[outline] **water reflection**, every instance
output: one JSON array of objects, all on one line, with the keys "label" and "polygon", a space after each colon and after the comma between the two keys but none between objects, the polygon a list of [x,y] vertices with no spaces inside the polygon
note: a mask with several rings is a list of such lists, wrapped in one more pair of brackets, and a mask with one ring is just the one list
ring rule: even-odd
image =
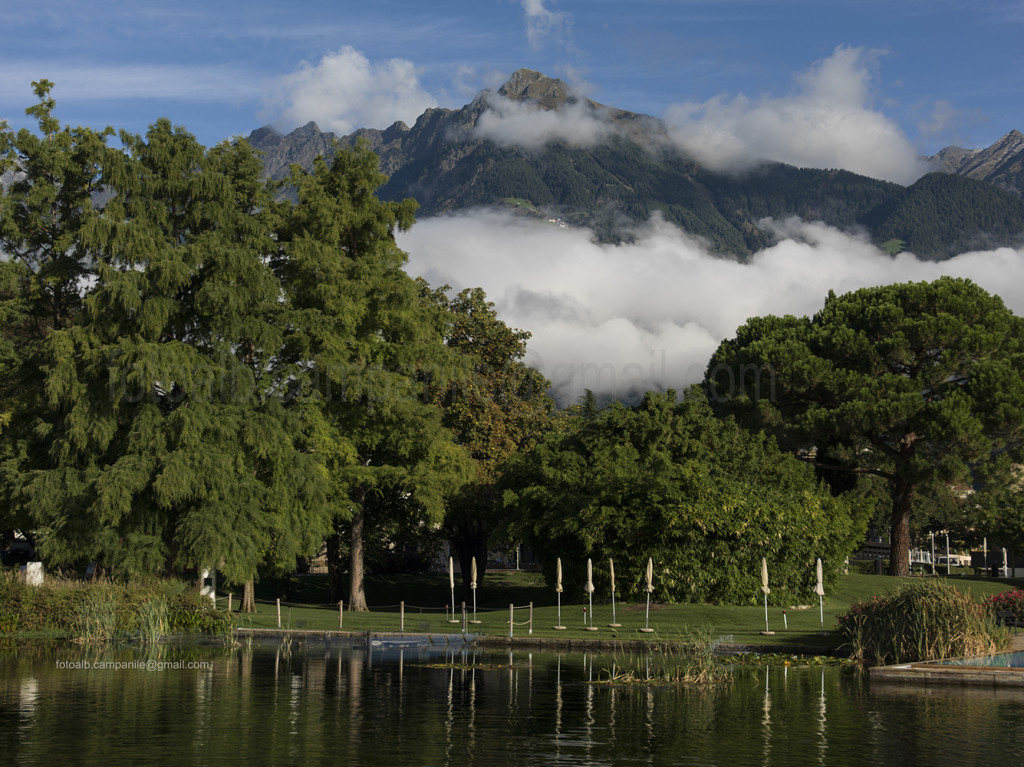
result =
[{"label": "water reflection", "polygon": [[[935,754],[954,754],[965,763],[1005,763],[1024,750],[1024,693],[1011,690],[872,688],[855,668],[736,668],[733,686],[718,691],[646,686],[620,687],[590,684],[609,675],[615,659],[596,654],[487,653],[475,648],[426,651],[412,647],[345,647],[314,642],[303,645],[271,644],[230,649],[162,646],[145,651],[131,648],[36,647],[0,653],[0,752],[9,764],[57,764],[100,761],[109,765],[253,762],[264,764],[330,763],[372,765],[527,765],[810,764],[916,764]],[[153,670],[67,667],[69,663],[143,660],[204,665]]]}]

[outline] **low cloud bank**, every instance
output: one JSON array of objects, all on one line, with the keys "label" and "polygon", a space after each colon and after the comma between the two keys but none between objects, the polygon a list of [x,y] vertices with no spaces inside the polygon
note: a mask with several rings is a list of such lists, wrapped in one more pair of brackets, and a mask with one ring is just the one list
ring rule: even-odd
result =
[{"label": "low cloud bank", "polygon": [[714,349],[750,317],[769,314],[811,315],[820,309],[830,288],[841,294],[858,288],[907,281],[933,280],[943,275],[966,277],[1001,297],[1015,313],[1024,313],[1024,251],[1007,249],[966,254],[942,263],[920,261],[910,253],[890,258],[864,239],[824,225],[799,221],[767,222],[780,236],[779,244],[758,253],[743,264],[710,255],[700,242],[665,221],[651,220],[631,244],[597,244],[588,230],[566,229],[503,212],[480,210],[461,215],[423,220],[399,238],[399,245],[410,254],[409,273],[425,277],[432,285],[450,284],[454,289],[482,286],[505,323],[532,332],[526,360],[550,379],[560,406],[574,403],[589,389],[602,396],[630,397],[648,390],[682,389],[701,380]]}]

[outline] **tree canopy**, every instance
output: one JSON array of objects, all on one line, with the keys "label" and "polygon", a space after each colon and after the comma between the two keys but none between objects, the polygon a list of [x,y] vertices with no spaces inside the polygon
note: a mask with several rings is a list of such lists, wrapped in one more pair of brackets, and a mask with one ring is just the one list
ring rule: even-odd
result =
[{"label": "tree canopy", "polygon": [[706,382],[715,403],[755,427],[771,430],[785,447],[835,473],[870,473],[888,481],[892,503],[890,573],[903,576],[909,570],[909,522],[914,499],[927,483],[994,486],[1006,481],[1024,435],[1024,321],[1012,314],[1001,301],[965,279],[942,278],[935,281],[862,289],[839,297],[831,293],[815,317],[761,317],[751,319],[718,348],[708,367]]},{"label": "tree canopy", "polygon": [[615,402],[602,410],[585,407],[566,431],[549,433],[532,453],[520,457],[508,475],[505,500],[517,515],[522,536],[536,549],[549,578],[553,578],[556,558],[562,559],[566,591],[583,594],[585,559],[593,558],[596,579],[608,587],[608,558],[614,559],[617,593],[627,598],[642,599],[647,558],[654,559],[656,597],[669,601],[710,601],[743,604],[760,600],[760,558],[770,562],[773,601],[805,597],[813,587],[815,559],[821,558],[832,583],[844,559],[863,537],[868,512],[832,496],[807,465],[780,451],[771,438],[746,432],[731,419],[717,419],[701,393],[694,389],[678,404],[674,392],[646,395],[642,403],[631,409]]},{"label": "tree canopy", "polygon": [[361,597],[361,560],[355,558],[363,516],[375,498],[387,513],[416,513],[439,524],[446,495],[467,475],[465,458],[423,390],[428,370],[446,371],[441,313],[421,300],[417,284],[402,270],[406,256],[394,245],[394,230],[411,224],[415,202],[381,203],[373,192],[383,181],[374,155],[361,147],[337,153],[329,166],[321,160],[311,173],[295,169],[290,182],[294,197],[279,199],[263,177],[260,159],[245,141],[233,140],[207,150],[183,129],[161,119],[143,137],[121,133],[122,150],[105,145],[112,132],[65,128],[54,118],[49,82],[37,82],[39,133],[2,131],[0,140],[15,181],[0,199],[0,239],[9,258],[0,264],[0,315],[5,321],[1,350],[0,477],[8,501],[5,523],[35,531],[42,556],[56,565],[93,561],[124,575],[188,567],[218,567],[233,581],[249,583],[259,571],[293,569],[297,556],[313,554],[341,524],[352,528],[352,596]]},{"label": "tree canopy", "polygon": [[422,297],[440,310],[446,321],[444,337],[447,348],[456,355],[459,373],[431,386],[432,399],[442,408],[444,425],[451,431],[455,440],[467,450],[473,469],[472,480],[448,498],[443,530],[457,553],[465,586],[468,592],[472,558],[477,559],[479,581],[483,581],[489,547],[500,527],[507,527],[498,484],[511,457],[530,449],[553,424],[553,401],[546,393],[550,382],[523,362],[530,333],[508,327],[502,322],[481,288],[468,288],[449,298],[447,285],[433,291],[421,281]]},{"label": "tree canopy", "polygon": [[9,160],[26,172],[5,197],[1,219],[6,251],[15,254],[28,290],[25,298],[37,318],[33,348],[19,359],[17,378],[24,384],[11,404],[18,427],[5,434],[4,484],[17,518],[30,521],[43,556],[56,566],[91,560],[126,575],[189,567],[219,567],[231,580],[246,582],[262,567],[292,567],[296,556],[316,548],[324,528],[323,502],[325,473],[305,444],[301,414],[279,396],[288,373],[275,366],[282,344],[280,283],[267,261],[275,246],[271,197],[262,181],[258,157],[244,142],[233,141],[206,151],[189,133],[161,119],[143,137],[121,134],[122,151],[106,147],[103,134],[58,127],[45,81],[37,85],[40,138],[26,131],[8,138]]}]

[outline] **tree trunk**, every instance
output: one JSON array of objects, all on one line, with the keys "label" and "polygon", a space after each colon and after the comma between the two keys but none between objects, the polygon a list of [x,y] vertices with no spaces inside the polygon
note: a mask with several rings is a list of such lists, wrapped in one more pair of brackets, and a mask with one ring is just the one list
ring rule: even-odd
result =
[{"label": "tree trunk", "polygon": [[337,529],[337,520],[333,524],[333,532],[326,539],[326,553],[328,574],[329,602],[336,603],[345,597],[344,585],[344,569],[342,565],[342,555],[341,536]]},{"label": "tree trunk", "polygon": [[243,590],[243,595],[241,611],[245,613],[256,613],[254,594],[254,578],[250,578],[244,583]]},{"label": "tree trunk", "polygon": [[363,612],[368,610],[364,589],[364,560],[363,537],[365,518],[365,506],[361,503],[356,506],[356,511],[351,521],[350,567],[349,610]]},{"label": "tree trunk", "polygon": [[916,484],[909,480],[898,477],[894,480],[893,507],[891,521],[891,535],[889,575],[894,576],[908,576],[910,572],[909,563],[910,533],[909,526],[912,504],[916,490]]}]

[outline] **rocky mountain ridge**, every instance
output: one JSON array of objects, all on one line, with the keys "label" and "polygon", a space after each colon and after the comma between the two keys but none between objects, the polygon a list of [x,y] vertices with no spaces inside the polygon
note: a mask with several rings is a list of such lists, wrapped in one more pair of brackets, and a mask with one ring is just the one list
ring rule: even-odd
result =
[{"label": "rocky mountain ridge", "polygon": [[981,149],[966,149],[956,146],[946,147],[930,158],[930,162],[937,164],[939,170],[994,184],[1024,198],[1024,134],[1017,130],[1013,130],[988,147]]},{"label": "rocky mountain ridge", "polygon": [[[381,169],[390,179],[378,192],[383,199],[416,198],[422,217],[482,206],[508,206],[520,213],[590,227],[602,240],[628,240],[637,226],[656,214],[706,240],[713,252],[740,259],[773,243],[774,235],[761,224],[763,219],[793,216],[821,221],[845,230],[868,230],[879,244],[896,242],[924,258],[943,259],[977,246],[1016,245],[1024,238],[1024,138],[1016,130],[983,151],[948,147],[930,159],[936,171],[909,188],[838,170],[799,169],[773,162],[740,177],[710,171],[665,141],[665,126],[656,118],[609,107],[579,96],[563,82],[523,68],[495,92],[484,91],[462,109],[427,109],[412,126],[398,122],[384,130],[365,128],[339,138],[310,123],[285,136],[265,127],[251,133],[250,143],[263,152],[268,176],[283,179],[291,162],[308,168],[316,156],[331,152],[335,141],[344,147],[363,140],[380,158]],[[584,147],[557,138],[529,148],[495,139],[482,129],[502,118],[529,110],[558,112],[601,133],[602,140]]]}]

